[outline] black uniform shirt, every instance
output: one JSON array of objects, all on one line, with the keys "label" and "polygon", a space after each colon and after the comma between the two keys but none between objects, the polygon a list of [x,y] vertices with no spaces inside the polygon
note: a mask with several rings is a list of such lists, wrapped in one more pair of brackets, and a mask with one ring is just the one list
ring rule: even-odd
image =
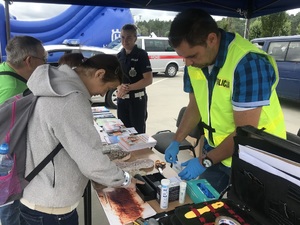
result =
[{"label": "black uniform shirt", "polygon": [[123,75],[123,83],[127,84],[130,83],[130,84],[135,83],[140,80],[143,79],[143,73],[147,72],[152,71],[150,62],[146,51],[137,47],[137,45],[136,44],[130,54],[126,54],[126,52],[124,48],[117,54],[117,57],[122,67]]}]

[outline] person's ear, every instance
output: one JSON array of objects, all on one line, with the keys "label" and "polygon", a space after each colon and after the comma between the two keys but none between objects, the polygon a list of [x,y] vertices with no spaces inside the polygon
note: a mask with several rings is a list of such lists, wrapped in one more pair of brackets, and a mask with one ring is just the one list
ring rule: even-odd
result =
[{"label": "person's ear", "polygon": [[24,63],[28,66],[27,67],[31,65],[31,58],[32,60],[31,56],[27,56],[23,59]]},{"label": "person's ear", "polygon": [[95,74],[96,79],[97,78],[101,78],[101,80],[104,76],[106,71],[103,69],[98,69]]},{"label": "person's ear", "polygon": [[215,33],[209,33],[207,39],[207,45],[211,46],[216,44],[218,39],[217,34]]}]

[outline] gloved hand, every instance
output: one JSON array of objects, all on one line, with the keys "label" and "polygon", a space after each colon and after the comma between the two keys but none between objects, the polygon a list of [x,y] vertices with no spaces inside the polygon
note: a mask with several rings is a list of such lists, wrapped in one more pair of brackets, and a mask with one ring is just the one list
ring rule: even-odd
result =
[{"label": "gloved hand", "polygon": [[168,147],[165,152],[165,160],[170,163],[175,163],[177,160],[177,155],[179,151],[179,144],[181,144],[177,141],[172,141]]},{"label": "gloved hand", "polygon": [[185,166],[185,168],[178,174],[181,179],[184,180],[188,180],[193,179],[197,177],[203,173],[206,169],[201,163],[200,164],[199,158],[194,158],[181,164],[183,166]]}]

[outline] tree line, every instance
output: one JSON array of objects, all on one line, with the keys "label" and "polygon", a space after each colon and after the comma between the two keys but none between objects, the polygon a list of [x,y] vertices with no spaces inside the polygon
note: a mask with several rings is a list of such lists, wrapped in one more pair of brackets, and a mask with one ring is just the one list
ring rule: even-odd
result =
[{"label": "tree line", "polygon": [[[281,12],[272,14],[251,19],[248,28],[248,39],[250,40],[254,38],[263,37],[279,36],[294,35],[300,34],[300,12],[295,15],[290,15],[285,12]],[[145,36],[149,36],[152,32],[156,34],[156,36],[164,37],[168,36],[168,34],[172,20],[168,21],[161,21],[157,19],[154,20],[136,22],[140,35]],[[218,26],[226,31],[239,33],[242,36],[244,36],[245,25],[246,21],[245,19],[228,17],[221,20],[217,21]]]}]

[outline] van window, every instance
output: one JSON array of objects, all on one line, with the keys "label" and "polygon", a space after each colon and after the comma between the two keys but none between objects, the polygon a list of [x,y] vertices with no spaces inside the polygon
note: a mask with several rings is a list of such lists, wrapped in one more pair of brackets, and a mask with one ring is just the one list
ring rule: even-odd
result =
[{"label": "van window", "polygon": [[279,74],[279,82],[276,88],[278,96],[282,98],[288,99],[293,101],[300,102],[300,35],[293,35],[295,36],[290,36],[270,37],[253,39],[252,42],[262,46],[262,49],[272,56],[273,56],[277,63],[278,70]]},{"label": "van window", "polygon": [[298,42],[294,41],[296,42],[291,42],[288,49],[286,59],[286,61],[300,62],[300,42]]},{"label": "van window", "polygon": [[286,52],[289,42],[271,42],[267,51],[267,53],[273,56],[274,57],[276,61],[284,61],[285,56]]},{"label": "van window", "polygon": [[149,39],[145,39],[145,50],[148,52],[162,51],[160,52],[168,51],[174,51],[171,47],[168,42],[168,40]]},{"label": "van window", "polygon": [[142,39],[140,39],[138,38],[136,42],[136,45],[140,48],[142,48]]}]

